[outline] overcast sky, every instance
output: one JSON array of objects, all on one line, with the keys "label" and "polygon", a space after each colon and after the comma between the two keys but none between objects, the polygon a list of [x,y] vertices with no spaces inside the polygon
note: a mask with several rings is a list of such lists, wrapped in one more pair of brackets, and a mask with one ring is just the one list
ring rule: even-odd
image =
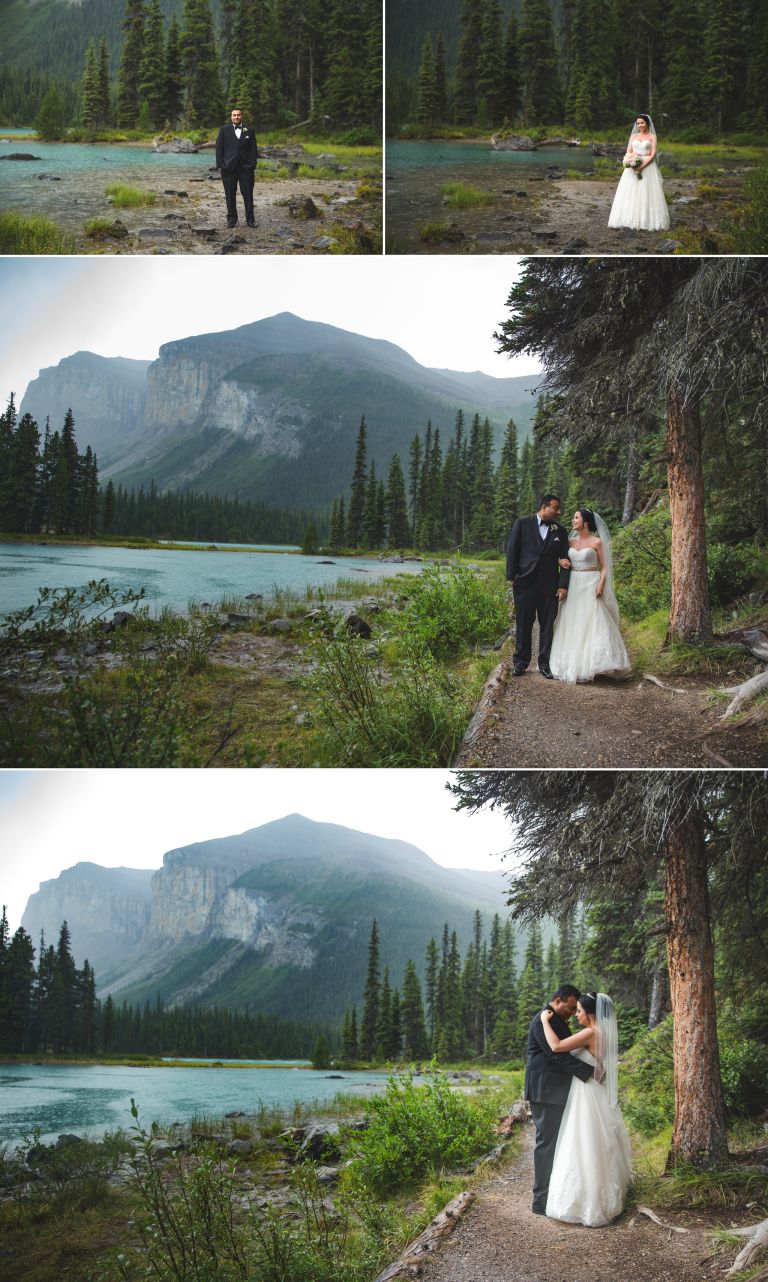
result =
[{"label": "overcast sky", "polygon": [[18,927],[28,897],[45,881],[81,860],[112,867],[160,868],[164,852],[193,842],[235,834],[295,812],[319,821],[331,822],[369,833],[409,841],[445,867],[491,869],[503,866],[499,856],[511,845],[510,827],[499,812],[456,813],[445,786],[451,773],[439,770],[275,770],[77,770],[0,772],[0,901],[7,904],[11,929]]},{"label": "overcast sky", "polygon": [[537,361],[524,357],[512,359],[496,354],[492,334],[506,315],[506,298],[520,268],[517,258],[412,256],[399,258],[337,257],[332,258],[91,256],[82,258],[5,258],[0,263],[0,397],[4,406],[12,390],[19,404],[29,381],[42,369],[81,349],[108,356],[154,359],[162,343],[193,335],[230,329],[283,311],[398,344],[423,365],[506,377],[537,372]]}]

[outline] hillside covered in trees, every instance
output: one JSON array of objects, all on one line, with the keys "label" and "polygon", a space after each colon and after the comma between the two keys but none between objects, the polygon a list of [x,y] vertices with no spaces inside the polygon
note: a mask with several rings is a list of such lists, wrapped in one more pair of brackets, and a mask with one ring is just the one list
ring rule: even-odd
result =
[{"label": "hillside covered in trees", "polygon": [[714,133],[741,131],[763,135],[768,125],[768,11],[761,0],[653,0],[639,7],[624,0],[437,0],[415,7],[406,0],[393,0],[387,7],[388,128],[393,132],[408,124],[425,133],[446,124],[485,130],[507,124],[530,128],[563,124],[574,130],[599,130],[627,124],[639,110],[650,111],[660,132],[703,143]]},{"label": "hillside covered in trees", "polygon": [[86,0],[81,6],[50,0],[34,5],[16,0],[0,14],[0,123],[27,125],[39,117],[56,120],[62,128],[76,124],[90,130],[114,126],[120,129],[207,128],[222,123],[235,101],[257,129],[303,123],[312,128],[337,132],[353,129],[375,141],[380,132],[382,55],[381,7],[378,0],[222,0],[212,7],[210,0],[127,1],[119,7],[104,0]]}]

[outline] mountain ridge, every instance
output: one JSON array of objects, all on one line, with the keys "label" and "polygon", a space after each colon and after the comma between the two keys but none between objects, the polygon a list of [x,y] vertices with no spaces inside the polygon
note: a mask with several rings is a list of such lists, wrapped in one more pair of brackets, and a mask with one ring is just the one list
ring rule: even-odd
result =
[{"label": "mountain ridge", "polygon": [[[154,1001],[158,994],[167,1005],[185,1002],[281,1014],[295,1018],[335,1019],[362,995],[368,940],[373,917],[380,923],[382,966],[389,965],[396,984],[410,956],[422,971],[424,951],[431,935],[439,938],[445,922],[456,929],[461,949],[470,942],[475,908],[488,920],[495,912],[504,913],[504,881],[500,871],[444,868],[413,844],[294,814],[238,833],[167,850],[159,870],[106,869],[83,861],[43,884],[29,900],[22,921],[34,938],[43,930],[49,943],[61,925],[61,909],[67,908],[74,955],[80,964],[86,955],[95,969],[100,995],[131,1002]],[[129,882],[136,875],[137,894],[131,898]],[[83,940],[93,948],[90,954],[83,953]]]},{"label": "mountain ridge", "polygon": [[396,451],[404,464],[414,434],[424,432],[428,421],[447,439],[453,430],[457,410],[490,418],[498,446],[510,416],[526,436],[535,410],[534,395],[540,381],[536,375],[495,378],[480,371],[466,372],[425,367],[398,345],[283,312],[236,328],[174,339],[161,345],[156,360],[146,363],[79,352],[44,370],[28,386],[19,409],[56,428],[68,408],[73,408],[79,448],[91,446],[98,458],[101,477],[131,488],[154,483],[161,489],[192,489],[300,509],[330,505],[351,475],[360,417],[367,417],[369,454],[381,476]]}]

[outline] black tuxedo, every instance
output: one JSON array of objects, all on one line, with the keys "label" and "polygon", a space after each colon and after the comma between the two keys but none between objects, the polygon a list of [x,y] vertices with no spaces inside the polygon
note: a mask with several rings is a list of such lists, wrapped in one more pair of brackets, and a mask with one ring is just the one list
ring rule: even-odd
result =
[{"label": "black tuxedo", "polygon": [[[533,1207],[543,1212],[546,1205],[556,1143],[573,1076],[585,1082],[594,1075],[594,1068],[567,1052],[553,1052],[548,1045],[539,1011],[529,1026],[526,1059],[525,1084],[525,1098],[529,1103],[536,1130],[536,1143],[534,1153],[534,1174]],[[554,1012],[551,1025],[557,1037],[562,1040],[570,1035],[568,1025],[562,1017]]]},{"label": "black tuxedo", "polygon": [[258,157],[256,138],[250,127],[243,123],[239,140],[231,122],[219,130],[216,143],[216,166],[220,171],[225,193],[228,220],[237,221],[236,191],[239,186],[243,201],[247,220],[253,220],[253,193],[256,165]]},{"label": "black tuxedo", "polygon": [[550,524],[546,538],[542,540],[539,530],[538,516],[517,518],[512,530],[507,549],[506,578],[513,583],[516,619],[516,643],[514,662],[516,668],[527,668],[531,659],[533,623],[538,616],[540,630],[538,663],[539,667],[548,666],[554,623],[557,611],[557,590],[568,586],[571,571],[560,568],[559,559],[568,557],[569,542],[565,529],[554,521]]}]

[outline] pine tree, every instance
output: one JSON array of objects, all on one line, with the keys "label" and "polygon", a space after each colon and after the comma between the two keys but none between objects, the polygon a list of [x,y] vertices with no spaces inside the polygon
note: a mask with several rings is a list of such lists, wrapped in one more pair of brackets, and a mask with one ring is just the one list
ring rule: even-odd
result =
[{"label": "pine tree", "polygon": [[379,967],[379,939],[377,922],[374,918],[369,943],[367,970],[360,1038],[360,1056],[366,1061],[371,1062],[375,1056],[379,1008],[380,990]]},{"label": "pine tree", "polygon": [[366,461],[367,453],[365,416],[361,418],[356,444],[356,451],[347,520],[347,547],[356,548],[361,547],[364,531],[364,520],[366,501],[367,479],[367,468]]},{"label": "pine tree", "polygon": [[435,44],[435,108],[438,122],[445,122],[449,116],[449,110],[445,45],[442,32],[438,32]]},{"label": "pine tree", "polygon": [[81,86],[82,100],[81,115],[82,123],[90,130],[94,130],[102,115],[102,104],[100,95],[99,70],[95,40],[91,38],[86,49],[85,64]]},{"label": "pine tree", "polygon": [[422,456],[421,447],[421,437],[417,434],[411,441],[409,456],[409,492],[411,533],[410,542],[412,546],[416,546],[416,537],[421,515]]},{"label": "pine tree", "polygon": [[377,520],[377,503],[378,489],[376,475],[375,461],[371,460],[367,482],[365,504],[363,516],[363,531],[362,546],[367,549],[377,548],[376,534]]},{"label": "pine tree", "polygon": [[380,992],[376,1036],[376,1060],[383,1061],[388,1059],[392,1041],[392,995],[389,977],[389,968],[385,966]]},{"label": "pine tree", "polygon": [[218,53],[214,35],[210,0],[184,0],[181,39],[182,64],[185,84],[185,109],[188,123],[193,126],[200,125],[211,125],[219,120],[223,111]]},{"label": "pine tree", "polygon": [[660,101],[668,125],[673,127],[694,122],[700,117],[702,98],[702,78],[704,59],[704,20],[700,0],[670,0],[665,14],[664,27],[664,41],[666,53],[666,68],[660,91]]},{"label": "pine tree", "polygon": [[96,124],[107,125],[112,121],[112,109],[109,64],[109,54],[106,39],[102,38],[99,49],[98,72],[99,108]]},{"label": "pine tree", "polygon": [[41,102],[35,121],[35,128],[40,138],[46,141],[58,141],[64,136],[66,125],[64,104],[55,85],[51,85]]},{"label": "pine tree", "polygon": [[528,1027],[531,1020],[538,1010],[542,1009],[547,997],[545,990],[541,929],[538,922],[532,922],[530,928],[523,969],[518,992],[517,1039],[518,1048],[522,1051],[525,1045]]},{"label": "pine tree", "polygon": [[123,38],[117,85],[117,122],[120,127],[134,128],[136,124],[139,111],[139,87],[144,46],[144,25],[145,17],[144,0],[127,0],[122,28]]},{"label": "pine tree", "polygon": [[427,1056],[429,1050],[425,1025],[420,985],[413,961],[409,959],[404,972],[401,1012],[402,1016],[403,1054],[407,1060],[418,1060]]},{"label": "pine tree", "polygon": [[730,0],[711,0],[708,20],[704,32],[704,63],[702,71],[702,91],[709,108],[711,123],[719,133],[728,128],[737,118],[740,104],[741,88],[739,81],[739,70],[743,56],[744,18],[742,6]]},{"label": "pine tree", "polygon": [[184,103],[184,86],[182,64],[181,38],[177,19],[175,13],[171,18],[167,33],[164,62],[164,117],[172,126],[176,124],[182,115]]},{"label": "pine tree", "polygon": [[398,454],[394,454],[391,459],[388,477],[386,500],[387,544],[390,548],[402,548],[408,545],[410,535],[404,475]]},{"label": "pine tree", "polygon": [[163,23],[160,0],[148,0],[145,12],[144,41],[140,69],[138,90],[140,103],[146,103],[151,128],[161,128],[166,116],[166,95],[167,91]]},{"label": "pine tree", "polygon": [[431,37],[428,32],[424,39],[417,81],[416,119],[423,128],[428,129],[439,122],[437,75],[435,57]]},{"label": "pine tree", "polygon": [[8,465],[8,477],[12,490],[10,509],[10,525],[6,527],[15,532],[27,533],[36,531],[39,521],[38,503],[39,433],[37,424],[30,414],[24,414],[18,424],[12,440]]},{"label": "pine tree", "polygon": [[478,58],[478,75],[477,86],[478,102],[484,104],[486,116],[492,126],[500,125],[509,113],[506,101],[505,52],[502,9],[498,0],[486,0],[483,16],[481,40]]},{"label": "pine tree", "polygon": [[522,23],[520,33],[520,61],[523,84],[523,109],[525,120],[530,124],[556,123],[562,116],[562,103],[554,29],[550,0],[523,0]]},{"label": "pine tree", "polygon": [[478,106],[477,83],[483,25],[484,0],[463,0],[460,18],[461,32],[456,63],[454,113],[456,124],[471,124],[475,122]]},{"label": "pine tree", "polygon": [[504,54],[503,105],[505,115],[512,123],[522,110],[522,82],[520,60],[520,44],[519,29],[514,10],[509,15],[505,37]]},{"label": "pine tree", "polygon": [[437,1012],[437,1001],[439,962],[439,955],[436,941],[432,937],[427,947],[425,981],[426,1015],[431,1047],[434,1052]]}]

